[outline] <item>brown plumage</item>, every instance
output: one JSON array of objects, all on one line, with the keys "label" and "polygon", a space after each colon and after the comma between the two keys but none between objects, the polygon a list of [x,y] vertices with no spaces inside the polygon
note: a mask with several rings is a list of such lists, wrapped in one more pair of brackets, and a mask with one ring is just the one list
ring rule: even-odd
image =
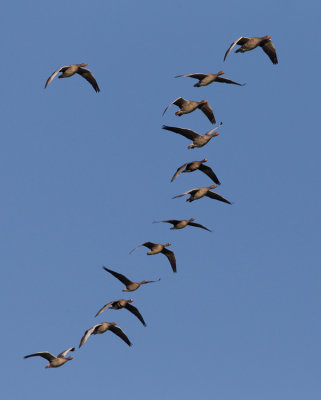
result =
[{"label": "brown plumage", "polygon": [[206,134],[202,135],[192,130],[184,128],[168,126],[164,125],[163,124],[162,129],[170,131],[181,135],[193,141],[193,143],[187,147],[189,148],[187,149],[192,149],[196,147],[200,148],[207,144],[212,138],[218,136],[219,134],[218,132],[214,132],[222,125],[222,121],[220,124],[209,131]]},{"label": "brown plumage", "polygon": [[165,248],[171,245],[170,243],[162,244],[158,244],[150,242],[146,242],[144,243],[139,245],[129,252],[131,253],[138,248],[142,246],[144,246],[150,249],[151,250],[146,253],[148,255],[152,255],[161,253],[165,255],[168,259],[171,265],[173,272],[175,273],[177,272],[176,267],[176,260],[174,252],[171,251]]},{"label": "brown plumage", "polygon": [[154,221],[154,223],[169,223],[174,225],[169,229],[173,230],[182,229],[186,227],[188,225],[196,227],[201,228],[210,232],[212,231],[200,224],[192,222],[196,219],[192,218],[188,219],[190,220],[168,220],[158,221]]},{"label": "brown plumage", "polygon": [[85,332],[80,342],[79,347],[79,348],[86,342],[90,335],[102,334],[103,333],[109,330],[119,337],[126,343],[130,346],[132,345],[125,333],[118,327],[116,322],[102,322],[104,323],[97,324],[92,327]]},{"label": "brown plumage", "polygon": [[142,284],[152,283],[155,282],[160,281],[160,279],[151,281],[148,281],[144,280],[140,282],[134,282],[129,280],[128,278],[121,274],[109,269],[105,267],[103,267],[103,269],[111,274],[116,278],[122,282],[126,287],[127,288],[122,290],[123,292],[134,291],[138,289]]},{"label": "brown plumage", "polygon": [[197,73],[181,75],[176,76],[176,78],[181,77],[188,77],[196,79],[200,80],[199,81],[198,83],[194,84],[194,87],[199,87],[206,86],[214,82],[218,82],[222,83],[233,84],[241,86],[245,86],[244,85],[228,79],[227,78],[223,78],[219,75],[224,75],[224,71],[219,71],[218,73],[214,74],[209,74]]},{"label": "brown plumage", "polygon": [[85,63],[80,63],[82,64],[73,64],[68,66],[64,66],[55,71],[48,79],[46,82],[45,87],[46,88],[60,71],[62,74],[57,77],[60,78],[67,78],[72,76],[77,73],[78,74],[88,81],[92,86],[96,92],[100,92],[99,86],[98,85],[95,79],[90,70],[83,68],[83,67],[89,65]]},{"label": "brown plumage", "polygon": [[275,47],[274,46],[271,39],[271,36],[266,36],[262,37],[241,37],[232,43],[226,52],[224,57],[224,61],[235,45],[242,46],[236,50],[235,53],[239,53],[239,52],[243,53],[254,49],[259,46],[263,49],[263,50],[269,57],[273,64],[278,64],[278,60]]},{"label": "brown plumage", "polygon": [[211,188],[212,189],[217,187],[217,185],[210,185],[212,186],[192,189],[185,192],[179,195],[173,197],[173,199],[176,198],[184,196],[186,194],[190,194],[190,197],[185,201],[190,202],[197,200],[205,196],[209,197],[216,200],[230,204],[232,203],[220,195],[214,192],[211,192]]},{"label": "brown plumage", "polygon": [[43,352],[37,352],[23,357],[26,359],[32,357],[40,356],[41,357],[49,361],[49,364],[44,368],[56,368],[61,366],[67,362],[68,361],[73,359],[73,356],[65,357],[69,351],[73,351],[76,349],[73,347],[69,348],[61,353],[57,356],[55,356],[48,352],[47,351]]},{"label": "brown plumage", "polygon": [[137,308],[130,304],[128,303],[132,303],[135,300],[131,299],[127,300],[123,299],[119,299],[121,300],[112,301],[103,306],[96,314],[95,317],[99,315],[107,309],[119,310],[120,309],[124,308],[126,309],[136,316],[141,322],[145,327],[147,325],[146,324],[142,316],[138,310]]},{"label": "brown plumage", "polygon": [[197,109],[199,109],[205,114],[212,124],[216,123],[213,111],[209,105],[207,100],[203,100],[199,102],[186,100],[181,97],[179,97],[168,105],[165,109],[163,113],[163,116],[169,107],[173,104],[179,107],[181,109],[174,114],[178,116],[179,116],[190,113],[196,110]]},{"label": "brown plumage", "polygon": [[193,172],[197,170],[201,171],[211,178],[217,185],[220,185],[220,182],[215,174],[211,168],[202,164],[208,161],[205,157],[203,160],[199,161],[194,161],[187,163],[186,163],[177,169],[171,180],[172,183],[181,173]]}]

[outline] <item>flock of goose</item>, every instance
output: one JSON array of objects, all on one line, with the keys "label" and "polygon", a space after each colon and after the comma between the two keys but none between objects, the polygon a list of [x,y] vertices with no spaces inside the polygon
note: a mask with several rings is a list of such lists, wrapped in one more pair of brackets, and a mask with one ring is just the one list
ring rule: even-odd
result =
[{"label": "flock of goose", "polygon": [[[191,202],[200,199],[205,196],[231,205],[231,202],[212,190],[219,186],[220,182],[212,169],[203,164],[209,160],[205,160],[188,162],[178,168],[172,178],[171,182],[182,173],[199,170],[207,175],[215,183],[207,187],[194,188],[176,196],[174,198],[190,195],[186,201]],[[262,37],[240,37],[231,44],[224,56],[224,61],[233,48],[237,45],[241,46],[234,52],[243,53],[261,47],[269,57],[273,64],[278,64],[276,51],[269,35]],[[199,108],[212,124],[216,123],[213,111],[207,100],[197,101],[186,100],[181,97],[168,104],[162,115],[174,104],[180,108],[175,114],[179,116],[192,112]],[[101,91],[91,71],[85,68],[86,62],[62,67],[56,70],[47,80],[45,88],[51,83],[59,72],[58,78],[67,78],[78,74],[87,80],[96,92]],[[163,125],[162,129],[182,135],[193,142],[187,148],[203,147],[214,137],[218,135],[217,129],[221,124],[202,135],[188,129]],[[85,331],[80,341],[79,348],[86,342],[91,335],[101,334],[110,331],[124,341],[130,347],[132,344],[122,329],[118,327],[116,322],[102,322],[93,326]],[[214,82],[218,82],[242,86],[244,85],[220,76],[224,74],[223,70],[215,74],[207,74],[197,73],[175,76],[179,77],[190,77],[198,80],[194,87],[206,86]],[[162,244],[146,242],[134,248],[130,253],[142,246],[149,248],[148,255],[153,255],[161,253],[166,256],[174,273],[176,273],[176,260],[174,252],[167,249],[170,243]],[[137,317],[142,324],[147,325],[138,309],[132,305],[133,299],[120,299],[106,304],[96,313],[95,318],[107,309],[118,310],[124,308]],[[68,352],[72,352],[76,349],[72,347],[55,356],[46,351],[26,355],[24,358],[39,356],[50,362],[45,368],[55,368],[61,366],[74,357],[67,357]],[[144,280],[140,282],[133,282],[125,276],[104,266],[105,271],[113,276],[126,286],[123,292],[131,292],[137,290],[141,285],[156,282]],[[194,222],[194,217],[187,220],[173,220],[153,221],[159,223],[168,223],[174,225],[169,229],[182,229],[189,225],[209,231],[205,226]]]}]

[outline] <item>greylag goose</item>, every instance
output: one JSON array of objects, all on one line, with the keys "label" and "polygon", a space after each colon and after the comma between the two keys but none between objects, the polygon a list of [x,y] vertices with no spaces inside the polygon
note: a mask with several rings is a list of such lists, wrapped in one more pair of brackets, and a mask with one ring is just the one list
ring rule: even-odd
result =
[{"label": "greylag goose", "polygon": [[102,322],[104,323],[97,324],[92,327],[85,332],[80,342],[79,347],[79,348],[86,342],[90,335],[102,334],[109,330],[119,337],[126,343],[130,346],[132,345],[125,333],[118,327],[116,322]]},{"label": "greylag goose", "polygon": [[218,132],[214,132],[222,125],[222,121],[217,127],[215,127],[209,131],[205,134],[201,135],[192,130],[184,128],[168,126],[164,125],[163,124],[162,129],[174,132],[175,133],[179,134],[193,141],[193,143],[187,147],[189,148],[187,149],[192,149],[196,147],[200,148],[207,144],[212,138],[218,136],[219,134]]},{"label": "greylag goose", "polygon": [[181,197],[187,194],[190,194],[190,197],[185,201],[190,202],[197,200],[205,196],[230,204],[232,203],[218,194],[214,192],[211,192],[210,190],[217,187],[217,185],[210,185],[212,186],[192,189],[185,192],[179,195],[173,197],[173,199],[176,198]]},{"label": "greylag goose", "polygon": [[181,109],[174,114],[178,116],[179,116],[190,113],[196,110],[196,109],[200,109],[206,116],[210,121],[213,125],[214,124],[216,123],[213,111],[209,105],[207,100],[203,100],[199,102],[186,100],[181,97],[179,97],[168,105],[165,109],[163,113],[163,116],[169,107],[173,104],[179,107]]},{"label": "greylag goose", "polygon": [[165,248],[171,245],[170,243],[162,244],[158,244],[150,242],[146,242],[139,245],[132,250],[131,250],[130,254],[139,247],[144,246],[150,249],[151,250],[146,253],[148,255],[152,255],[161,253],[165,255],[168,259],[171,265],[172,269],[174,273],[177,272],[176,267],[176,261],[175,257],[174,252],[171,251]]},{"label": "greylag goose", "polygon": [[70,77],[77,73],[78,74],[87,80],[92,86],[96,92],[100,92],[100,89],[94,77],[89,69],[86,69],[82,67],[89,65],[85,63],[80,63],[82,64],[73,64],[68,66],[64,66],[55,71],[48,79],[45,85],[45,89],[47,87],[59,72],[63,73],[57,77],[60,78],[65,78]]},{"label": "greylag goose", "polygon": [[263,50],[269,57],[273,64],[278,64],[278,60],[275,48],[271,40],[271,36],[266,36],[262,37],[241,37],[234,41],[230,46],[226,52],[224,57],[224,61],[235,45],[242,46],[236,50],[235,53],[239,53],[239,52],[243,53],[254,49],[259,46],[263,49]]},{"label": "greylag goose", "polygon": [[208,161],[205,157],[203,160],[199,161],[195,161],[187,163],[186,163],[177,169],[171,180],[171,182],[178,177],[181,173],[192,172],[198,170],[202,171],[204,173],[208,176],[218,185],[220,185],[220,182],[215,174],[211,168],[205,165],[203,165],[203,163]]},{"label": "greylag goose", "polygon": [[212,83],[213,82],[219,82],[223,83],[239,85],[239,86],[243,86],[246,84],[241,84],[234,81],[219,76],[224,74],[224,71],[219,71],[218,73],[214,74],[209,74],[197,73],[181,75],[175,76],[175,78],[182,77],[190,77],[196,79],[200,80],[199,81],[198,83],[194,84],[194,87],[199,87],[206,86]]},{"label": "greylag goose", "polygon": [[192,218],[188,219],[190,220],[168,220],[158,221],[154,221],[154,223],[169,223],[174,225],[169,229],[173,230],[182,229],[186,227],[188,225],[204,229],[210,232],[212,231],[200,224],[192,222],[196,219]]},{"label": "greylag goose", "polygon": [[103,267],[103,269],[111,274],[116,278],[122,282],[122,283],[127,287],[121,291],[125,292],[134,291],[136,290],[143,284],[151,283],[160,281],[160,279],[151,281],[148,281],[144,280],[140,282],[134,282],[129,280],[128,278],[121,274],[109,269],[105,267]]},{"label": "greylag goose", "polygon": [[138,310],[137,308],[130,304],[128,303],[132,303],[135,300],[131,299],[128,300],[122,299],[119,300],[110,302],[105,305],[96,313],[95,317],[96,317],[100,314],[107,309],[111,309],[118,310],[124,308],[125,308],[137,317],[145,327],[147,325],[146,324],[142,316]]},{"label": "greylag goose", "polygon": [[40,356],[40,357],[44,358],[49,361],[49,364],[44,368],[56,368],[61,366],[67,362],[68,361],[73,359],[73,356],[65,357],[69,351],[74,351],[75,349],[74,347],[70,348],[69,348],[56,356],[55,356],[48,352],[47,351],[43,352],[39,352],[25,356],[23,357],[26,359],[32,357]]}]

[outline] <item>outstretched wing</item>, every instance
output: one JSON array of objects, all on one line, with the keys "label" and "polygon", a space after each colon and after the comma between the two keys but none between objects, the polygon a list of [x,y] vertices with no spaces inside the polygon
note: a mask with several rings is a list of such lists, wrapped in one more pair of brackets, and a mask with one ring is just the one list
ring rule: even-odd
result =
[{"label": "outstretched wing", "polygon": [[122,329],[114,325],[110,325],[109,328],[110,332],[111,331],[119,337],[126,343],[129,345],[127,346],[131,346],[132,344],[129,340],[125,333],[122,330]]},{"label": "outstretched wing", "polygon": [[232,204],[232,203],[220,195],[214,192],[208,191],[205,196],[212,198],[212,199],[216,199],[216,200],[230,204]]},{"label": "outstretched wing", "polygon": [[162,222],[165,223],[176,224],[181,221],[177,220],[164,220],[162,221],[154,221],[160,223]]},{"label": "outstretched wing", "polygon": [[268,40],[264,42],[260,45],[265,53],[268,55],[273,64],[278,64],[278,61],[275,47],[274,46],[271,39]]},{"label": "outstretched wing", "polygon": [[193,192],[199,190],[198,188],[194,189],[196,188],[192,189],[183,193],[173,197],[173,199],[176,198],[181,197],[185,195]]},{"label": "outstretched wing", "polygon": [[68,68],[68,66],[64,66],[60,68],[53,73],[47,80],[45,86],[45,88],[49,85],[58,73],[62,71],[66,68]]},{"label": "outstretched wing", "polygon": [[44,352],[40,352],[34,353],[23,357],[26,359],[32,357],[39,356],[44,358],[50,362],[56,359],[58,357],[56,357],[50,353],[46,351]]},{"label": "outstretched wing", "polygon": [[202,79],[206,77],[208,75],[206,74],[198,73],[194,73],[192,74],[188,74],[175,76],[175,78],[182,77],[189,77],[201,80]]},{"label": "outstretched wing", "polygon": [[241,86],[243,86],[246,84],[241,84],[226,78],[220,77],[218,77],[214,80],[217,82],[225,83],[229,84],[233,84]]},{"label": "outstretched wing", "polygon": [[202,164],[201,164],[198,169],[200,170],[208,176],[218,185],[220,185],[220,181],[218,179],[216,175],[211,168],[206,165]]},{"label": "outstretched wing", "polygon": [[57,357],[64,357],[71,351],[75,351],[75,349],[73,346],[72,348],[68,348],[68,349],[60,353]]},{"label": "outstretched wing", "polygon": [[144,246],[150,249],[151,249],[151,247],[155,244],[151,242],[146,242],[144,243],[143,243],[139,245],[132,250],[131,250],[129,254],[131,254],[133,251],[142,246]]},{"label": "outstretched wing", "polygon": [[96,327],[100,326],[102,324],[99,324],[95,325],[86,331],[81,339],[79,346],[79,348],[85,343],[91,334],[92,334]]},{"label": "outstretched wing", "polygon": [[186,167],[188,163],[185,163],[185,164],[178,168],[174,175],[173,176],[171,180],[171,182],[178,177],[181,173]]},{"label": "outstretched wing", "polygon": [[216,122],[212,108],[209,106],[208,102],[201,104],[199,107],[201,111],[205,114],[212,124],[215,124]]},{"label": "outstretched wing", "polygon": [[96,313],[95,317],[96,317],[104,311],[113,303],[115,302],[113,301],[111,302],[110,302],[105,305]]},{"label": "outstretched wing", "polygon": [[185,100],[181,97],[180,97],[176,99],[167,106],[164,111],[163,114],[164,115],[165,113],[172,104],[174,104],[178,106],[179,107],[180,107],[184,104]]},{"label": "outstretched wing", "polygon": [[245,37],[241,37],[239,38],[231,44],[227,51],[226,52],[224,58],[224,62],[226,58],[236,44],[241,45],[245,44],[249,38]]},{"label": "outstretched wing", "polygon": [[111,274],[119,280],[126,286],[133,282],[128,279],[128,278],[121,274],[109,269],[105,267],[103,267],[103,269]]},{"label": "outstretched wing", "polygon": [[212,231],[200,224],[192,222],[190,222],[187,224],[195,227],[198,227],[206,230],[210,232],[212,232]]},{"label": "outstretched wing", "polygon": [[96,92],[100,92],[100,89],[93,75],[89,69],[81,68],[79,68],[77,72],[80,75],[88,81],[92,86]]},{"label": "outstretched wing", "polygon": [[144,326],[146,326],[146,324],[142,316],[136,307],[132,306],[131,304],[127,303],[125,306],[126,309],[132,313],[141,321]]},{"label": "outstretched wing", "polygon": [[176,267],[176,259],[173,251],[167,250],[169,249],[164,248],[162,251],[162,252],[168,259],[171,265],[173,272],[175,273],[177,272]]},{"label": "outstretched wing", "polygon": [[189,129],[182,128],[169,126],[164,125],[163,124],[162,129],[174,132],[175,133],[177,133],[191,140],[194,140],[197,136],[198,138],[199,134]]}]

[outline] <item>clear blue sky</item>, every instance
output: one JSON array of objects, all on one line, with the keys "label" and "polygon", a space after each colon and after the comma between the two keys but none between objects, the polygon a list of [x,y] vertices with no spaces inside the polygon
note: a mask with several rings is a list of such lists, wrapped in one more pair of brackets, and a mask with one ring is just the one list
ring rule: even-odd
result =
[{"label": "clear blue sky", "polygon": [[[2,349],[2,395],[6,400],[29,399],[57,399],[57,390],[62,391],[61,398],[86,399],[98,396],[114,400],[214,399],[221,400],[320,400],[321,345],[320,184],[320,55],[319,46],[321,5],[316,1],[299,2],[215,1],[59,1],[6,2],[1,12],[2,88],[0,163],[1,185],[0,214]],[[201,149],[187,150],[189,140],[161,129],[162,124],[184,127],[204,133],[211,128],[209,121],[199,112],[177,118],[175,105],[162,117],[163,109],[178,96],[193,100],[207,99],[213,108],[218,122],[224,121],[218,137]],[[46,350],[55,354],[78,344],[84,331],[99,321],[116,321],[134,344],[131,349],[112,333],[91,337],[85,345],[74,353],[74,360],[55,370],[44,369],[46,361],[39,358],[23,360],[25,354]],[[219,193],[233,202],[231,206],[206,198],[190,203],[172,197],[191,188],[212,184],[202,173],[183,174],[171,184],[170,178],[180,164],[206,157],[221,181]],[[231,53],[224,64],[222,59],[230,43],[240,36],[272,36],[280,62],[275,67],[261,49],[245,54]],[[98,95],[79,75],[65,80],[55,79],[45,91],[44,84],[49,75],[59,66],[87,62],[102,91]],[[174,75],[198,72],[216,72],[223,69],[226,77],[247,84],[243,87],[217,84],[195,89],[191,78],[174,79]],[[130,250],[144,241],[171,243],[177,259],[177,274],[173,275],[165,256],[146,256],[144,247],[129,255]],[[132,297],[148,325],[145,329],[127,310],[109,311],[94,319],[95,312],[108,301]],[[148,285],[131,294],[121,293],[122,285],[101,269],[103,265],[122,272],[135,280],[162,278],[159,283]],[[172,232],[167,224],[152,224],[153,220],[191,218],[212,229],[212,233],[192,228]]]}]

